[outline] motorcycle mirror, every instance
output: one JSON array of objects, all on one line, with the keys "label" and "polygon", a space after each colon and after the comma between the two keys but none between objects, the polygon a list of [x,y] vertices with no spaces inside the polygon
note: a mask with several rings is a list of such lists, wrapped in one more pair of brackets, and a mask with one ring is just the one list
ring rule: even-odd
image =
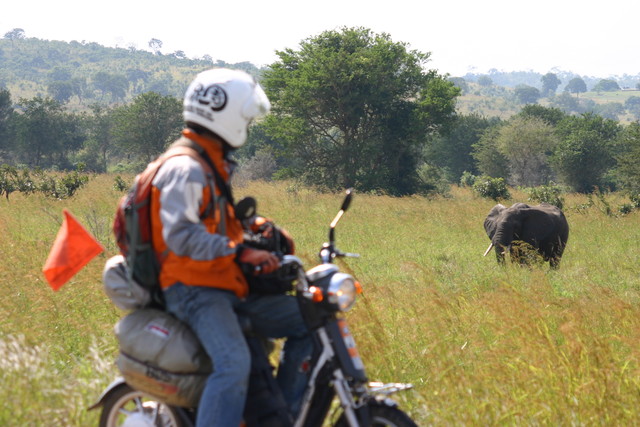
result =
[{"label": "motorcycle mirror", "polygon": [[340,210],[330,225],[329,240],[330,243],[333,243],[335,238],[334,230],[338,222],[342,216],[348,208],[351,202],[352,198],[352,189],[347,189],[346,194],[345,199],[344,199]]},{"label": "motorcycle mirror", "polygon": [[235,207],[235,213],[237,218],[242,221],[256,215],[257,211],[257,204],[256,200],[252,197],[245,197],[238,202]]},{"label": "motorcycle mirror", "polygon": [[346,211],[348,208],[351,202],[352,198],[352,189],[347,189],[346,191],[346,195],[341,207],[342,212],[343,211]]}]

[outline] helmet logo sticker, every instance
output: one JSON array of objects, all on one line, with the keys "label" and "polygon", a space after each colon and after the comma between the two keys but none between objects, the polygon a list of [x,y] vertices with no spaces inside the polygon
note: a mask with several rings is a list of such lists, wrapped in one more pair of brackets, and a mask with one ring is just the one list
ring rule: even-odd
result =
[{"label": "helmet logo sticker", "polygon": [[201,105],[207,106],[214,111],[220,111],[226,106],[227,100],[227,95],[224,89],[219,84],[214,84],[205,88],[203,85],[199,85],[195,88],[192,96],[192,100],[196,100]]}]

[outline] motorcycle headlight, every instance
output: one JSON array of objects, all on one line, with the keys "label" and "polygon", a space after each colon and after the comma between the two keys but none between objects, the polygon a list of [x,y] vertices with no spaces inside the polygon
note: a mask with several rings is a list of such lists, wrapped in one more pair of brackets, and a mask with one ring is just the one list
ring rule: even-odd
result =
[{"label": "motorcycle headlight", "polygon": [[340,311],[347,311],[352,307],[355,302],[357,292],[358,294],[356,283],[353,277],[348,274],[342,273],[337,273],[332,276],[327,290],[328,302],[332,304],[335,304]]}]

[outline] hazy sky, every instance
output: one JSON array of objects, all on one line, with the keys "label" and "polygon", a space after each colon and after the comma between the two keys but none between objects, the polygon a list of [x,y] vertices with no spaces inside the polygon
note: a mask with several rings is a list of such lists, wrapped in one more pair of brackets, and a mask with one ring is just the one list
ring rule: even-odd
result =
[{"label": "hazy sky", "polygon": [[246,61],[262,66],[277,60],[275,51],[287,48],[297,49],[301,41],[327,30],[338,30],[342,27],[366,27],[378,33],[387,32],[394,41],[408,43],[410,48],[431,53],[430,67],[457,77],[468,72],[484,73],[493,68],[505,71],[571,71],[584,76],[606,77],[627,74],[640,74],[640,37],[637,30],[640,17],[640,0],[609,0],[605,2],[587,2],[583,0],[540,0],[527,2],[514,0],[367,0],[331,0],[311,1],[291,0],[181,1],[117,0],[94,2],[83,0],[6,0],[0,10],[0,37],[14,28],[23,28],[27,37],[53,40],[97,42],[102,45],[148,49],[148,42],[153,38],[163,41],[162,53],[183,50],[191,59],[205,55],[230,63]]}]

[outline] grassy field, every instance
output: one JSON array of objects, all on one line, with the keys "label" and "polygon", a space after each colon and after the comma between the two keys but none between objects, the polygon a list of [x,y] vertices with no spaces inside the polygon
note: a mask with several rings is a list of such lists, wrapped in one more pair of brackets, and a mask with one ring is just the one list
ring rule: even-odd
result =
[{"label": "grassy field", "polygon": [[[560,269],[499,267],[494,256],[481,256],[489,243],[481,224],[494,202],[478,198],[466,189],[453,188],[449,198],[428,199],[420,197],[397,198],[356,194],[351,209],[337,226],[337,242],[341,250],[360,253],[362,258],[346,260],[341,266],[362,281],[364,292],[348,317],[371,379],[414,383],[415,389],[396,395],[402,406],[421,425],[640,425],[640,246],[640,211],[624,216],[611,215],[609,210],[625,201],[619,194],[589,205],[586,196],[566,195],[565,210],[571,229],[569,241]],[[16,194],[8,201],[0,198],[0,351],[0,426],[96,426],[98,414],[85,410],[118,373],[113,363],[117,349],[111,329],[121,314],[103,294],[100,278],[103,262],[116,251],[109,230],[119,192],[112,189],[114,176],[95,176],[72,200],[58,201]],[[260,213],[274,218],[295,237],[299,256],[311,267],[342,199],[342,194],[319,194],[290,183],[254,183],[236,190],[236,197],[258,195]],[[67,208],[106,246],[107,252],[95,259],[58,292],[52,292],[40,272],[62,219],[62,208]],[[513,203],[527,198],[513,189]]]}]

